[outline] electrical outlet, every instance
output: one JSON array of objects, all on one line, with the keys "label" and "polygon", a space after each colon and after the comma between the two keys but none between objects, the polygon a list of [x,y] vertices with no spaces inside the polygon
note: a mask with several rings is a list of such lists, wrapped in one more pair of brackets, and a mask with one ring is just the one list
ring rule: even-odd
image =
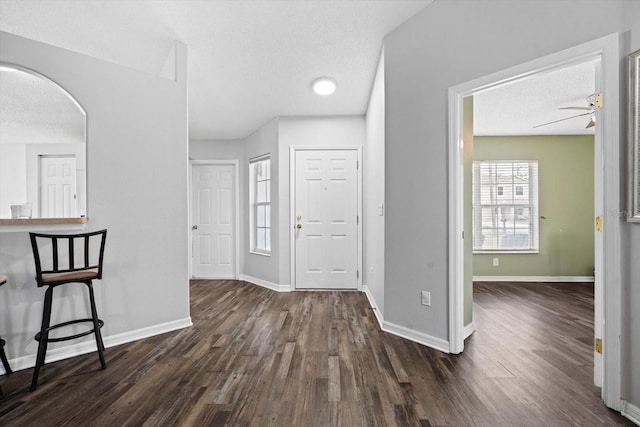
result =
[{"label": "electrical outlet", "polygon": [[498,267],[499,265],[499,258],[493,258],[493,265],[494,267]]},{"label": "electrical outlet", "polygon": [[421,304],[426,306],[430,306],[431,305],[430,300],[430,292],[425,290],[424,290],[422,291],[421,292]]}]

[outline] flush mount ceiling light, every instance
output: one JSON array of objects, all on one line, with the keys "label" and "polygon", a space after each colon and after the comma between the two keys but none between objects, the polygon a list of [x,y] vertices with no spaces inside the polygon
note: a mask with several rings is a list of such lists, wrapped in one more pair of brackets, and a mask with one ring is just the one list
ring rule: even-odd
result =
[{"label": "flush mount ceiling light", "polygon": [[312,83],[312,87],[315,93],[319,95],[326,96],[334,93],[336,89],[337,85],[335,79],[328,77],[321,77],[316,79]]}]

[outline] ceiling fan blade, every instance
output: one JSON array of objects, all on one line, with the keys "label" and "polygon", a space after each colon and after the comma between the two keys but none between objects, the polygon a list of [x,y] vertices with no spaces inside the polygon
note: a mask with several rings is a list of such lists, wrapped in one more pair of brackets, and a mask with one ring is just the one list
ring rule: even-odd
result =
[{"label": "ceiling fan blade", "polygon": [[582,110],[591,111],[594,109],[590,107],[579,107],[575,106],[573,107],[560,107],[557,109],[564,110]]},{"label": "ceiling fan blade", "polygon": [[585,113],[572,116],[557,120],[538,125],[532,127],[535,128],[545,126],[563,121],[564,121],[575,118],[592,114],[592,112],[589,112]]}]

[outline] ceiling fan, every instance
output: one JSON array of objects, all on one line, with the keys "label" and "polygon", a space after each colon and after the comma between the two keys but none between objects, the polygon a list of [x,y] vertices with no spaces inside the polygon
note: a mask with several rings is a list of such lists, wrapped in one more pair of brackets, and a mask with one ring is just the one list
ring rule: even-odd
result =
[{"label": "ceiling fan", "polygon": [[592,94],[588,96],[587,95],[586,99],[588,106],[583,107],[579,106],[560,107],[559,110],[586,110],[587,112],[575,115],[561,119],[557,120],[534,126],[532,128],[536,128],[579,117],[586,116],[590,115],[591,116],[585,128],[590,128],[595,126],[595,112],[597,100],[597,94]]}]

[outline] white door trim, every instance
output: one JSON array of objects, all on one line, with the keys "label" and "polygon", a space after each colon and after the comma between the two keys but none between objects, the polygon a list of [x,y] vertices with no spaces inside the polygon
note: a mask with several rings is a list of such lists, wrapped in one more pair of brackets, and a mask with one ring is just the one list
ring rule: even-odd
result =
[{"label": "white door trim", "polygon": [[[621,410],[621,345],[620,341],[622,304],[621,300],[620,225],[622,214],[620,207],[619,144],[619,101],[619,33],[611,35],[449,88],[449,135],[448,140],[449,224],[449,344],[451,353],[460,353],[464,350],[463,319],[463,232],[462,125],[462,101],[464,97],[516,80],[544,72],[593,59],[600,58],[602,73],[602,88],[605,106],[602,110],[596,128],[596,141],[595,160],[596,177],[595,189],[596,209],[600,206],[601,211],[594,213],[603,217],[603,244],[596,248],[596,260],[599,256],[603,263],[600,287],[596,282],[596,291],[603,306],[594,311],[602,313],[601,319],[596,319],[602,326],[603,351],[602,364],[602,398],[607,406],[617,410]],[[608,291],[602,291],[605,283]]]},{"label": "white door trim", "polygon": [[295,275],[295,234],[291,232],[295,226],[295,206],[296,159],[296,151],[303,151],[342,150],[356,150],[358,166],[357,169],[357,189],[358,193],[357,202],[357,208],[359,220],[357,226],[357,268],[359,272],[357,283],[357,287],[358,291],[362,291],[362,228],[363,219],[362,210],[362,147],[358,145],[348,145],[334,146],[330,145],[322,146],[296,146],[292,145],[290,148],[290,160],[289,164],[290,168],[290,217],[289,224],[290,246],[290,258],[291,290],[296,290]]},{"label": "white door trim", "polygon": [[239,266],[240,254],[240,230],[239,226],[240,222],[239,185],[239,160],[190,160],[189,165],[188,213],[189,220],[188,223],[188,248],[189,270],[188,268],[189,279],[193,278],[193,260],[192,239],[193,235],[192,230],[192,193],[193,165],[234,165],[234,178],[235,216],[234,220],[235,234],[235,270],[234,275],[237,280],[240,276]]}]

